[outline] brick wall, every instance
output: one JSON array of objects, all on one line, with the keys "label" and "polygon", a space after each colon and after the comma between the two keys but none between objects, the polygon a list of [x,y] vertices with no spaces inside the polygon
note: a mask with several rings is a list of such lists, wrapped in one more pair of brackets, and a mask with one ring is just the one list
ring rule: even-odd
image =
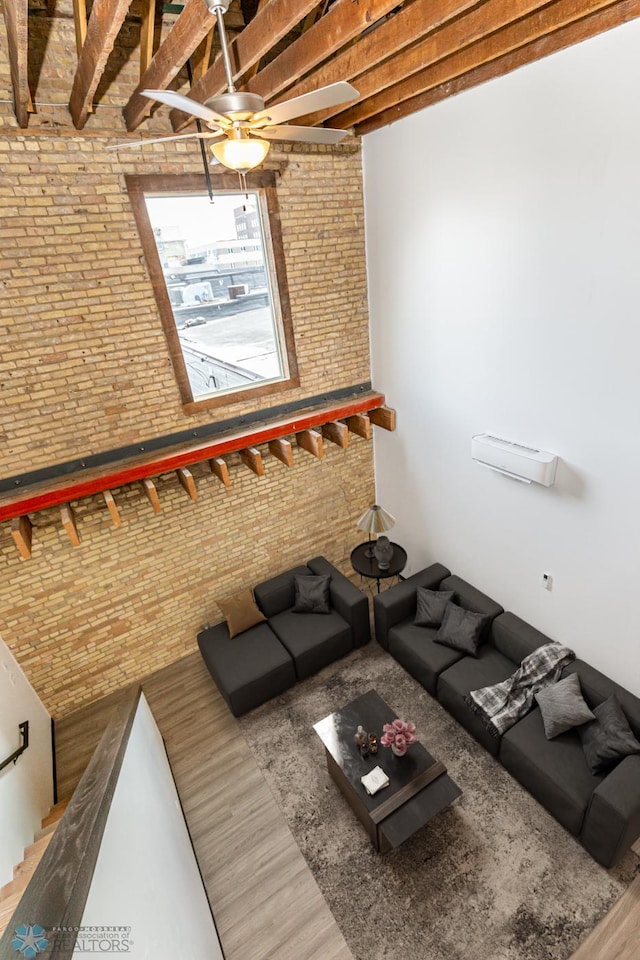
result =
[{"label": "brick wall", "polygon": [[[297,390],[191,416],[183,413],[124,182],[124,173],[200,173],[198,145],[177,142],[124,156],[104,151],[118,136],[104,134],[105,120],[94,115],[85,133],[40,127],[36,117],[26,132],[18,131],[6,104],[0,116],[0,319],[3,349],[0,355],[0,475],[5,477],[290,400],[307,397],[370,379],[360,155],[357,144],[330,150],[306,147],[272,152],[281,169],[278,188],[285,256],[301,384]],[[55,509],[34,514],[33,557],[20,559],[6,523],[0,526],[0,549],[5,569],[0,588],[1,633],[50,711],[58,717],[196,649],[195,634],[202,624],[219,618],[216,600],[320,552],[346,569],[350,549],[361,539],[354,520],[373,499],[372,444],[352,436],[348,450],[327,444],[323,461],[296,449],[294,467],[289,470],[263,450],[267,474],[258,480],[235,456],[229,458],[233,485],[227,490],[202,465],[194,469],[199,491],[197,503],[190,501],[172,473],[157,480],[163,513],[155,514],[138,485],[114,491],[124,522],[115,529],[100,496],[74,503],[82,544],[72,548]],[[37,95],[51,96],[55,71],[51,64]],[[0,88],[8,89],[8,72],[0,67]]]}]

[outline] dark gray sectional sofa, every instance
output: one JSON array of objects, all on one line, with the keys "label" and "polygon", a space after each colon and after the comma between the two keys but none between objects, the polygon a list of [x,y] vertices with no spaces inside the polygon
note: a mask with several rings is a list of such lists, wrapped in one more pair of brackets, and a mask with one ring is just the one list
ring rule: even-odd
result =
[{"label": "dark gray sectional sofa", "polygon": [[[580,738],[575,727],[549,741],[546,737],[538,705],[500,737],[490,732],[464,699],[471,690],[497,683],[512,675],[524,657],[551,640],[461,579],[440,564],[434,564],[373,598],[376,638],[432,696],[436,698],[568,831],[575,835],[594,859],[606,867],[614,866],[640,834],[640,754],[626,756],[606,774],[592,775],[586,761]],[[476,658],[433,642],[437,629],[414,626],[417,587],[455,591],[454,603],[491,618]],[[640,699],[578,658],[563,670],[563,675],[578,673],[584,699],[592,710],[614,693],[623,709],[633,733],[640,739]]]},{"label": "dark gray sectional sofa", "polygon": [[[366,644],[370,638],[369,608],[366,596],[324,557],[316,557],[304,565],[298,566],[255,586],[253,592],[257,605],[267,619],[231,639],[226,621],[205,629],[196,637],[202,656],[218,688],[234,714],[238,716],[267,701],[355,648]],[[295,597],[294,577],[310,575],[330,576],[330,612],[325,614],[313,613],[302,614],[293,612]]]}]

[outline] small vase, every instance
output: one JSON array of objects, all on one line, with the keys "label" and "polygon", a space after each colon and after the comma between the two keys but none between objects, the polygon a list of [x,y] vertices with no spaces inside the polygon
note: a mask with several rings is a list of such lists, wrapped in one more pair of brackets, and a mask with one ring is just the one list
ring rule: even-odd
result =
[{"label": "small vase", "polygon": [[406,746],[402,748],[397,747],[395,743],[391,743],[391,749],[394,755],[398,757],[401,757],[405,755],[407,751],[407,747]]},{"label": "small vase", "polygon": [[393,548],[389,540],[386,536],[379,536],[375,544],[374,553],[380,570],[385,570],[389,568],[393,555]]}]

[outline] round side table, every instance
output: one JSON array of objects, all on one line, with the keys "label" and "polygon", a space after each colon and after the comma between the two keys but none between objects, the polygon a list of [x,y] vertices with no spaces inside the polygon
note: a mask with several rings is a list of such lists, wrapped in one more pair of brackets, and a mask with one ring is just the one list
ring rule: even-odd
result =
[{"label": "round side table", "polygon": [[376,580],[377,592],[380,593],[380,581],[386,579],[398,576],[406,566],[407,560],[407,554],[403,547],[396,543],[391,543],[393,554],[388,568],[381,569],[375,556],[370,558],[365,555],[369,550],[373,550],[375,543],[367,541],[356,546],[351,554],[351,562],[353,569],[363,577]]}]

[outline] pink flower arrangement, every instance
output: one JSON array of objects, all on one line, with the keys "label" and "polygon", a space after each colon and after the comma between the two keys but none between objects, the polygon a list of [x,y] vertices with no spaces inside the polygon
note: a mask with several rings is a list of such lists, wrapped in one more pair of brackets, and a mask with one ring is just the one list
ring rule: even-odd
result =
[{"label": "pink flower arrangement", "polygon": [[380,740],[381,744],[385,746],[390,746],[394,754],[398,756],[402,756],[406,753],[409,746],[417,741],[415,724],[400,719],[396,719],[391,723],[383,725],[383,734]]}]

